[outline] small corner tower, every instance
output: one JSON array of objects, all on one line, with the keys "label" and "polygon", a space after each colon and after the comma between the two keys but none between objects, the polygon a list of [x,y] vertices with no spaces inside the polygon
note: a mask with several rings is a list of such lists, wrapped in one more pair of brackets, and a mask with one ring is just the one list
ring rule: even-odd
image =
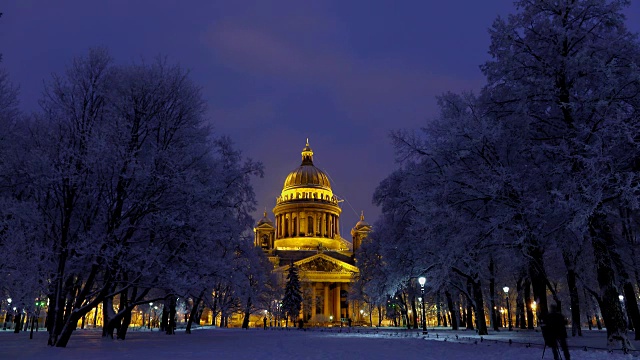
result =
[{"label": "small corner tower", "polygon": [[270,251],[274,248],[275,232],[275,228],[273,223],[268,217],[266,208],[264,212],[263,218],[259,220],[254,229],[254,246],[259,247],[266,251]]},{"label": "small corner tower", "polygon": [[351,230],[353,249],[354,254],[360,246],[361,246],[362,242],[368,235],[372,231],[372,226],[364,220],[364,212],[362,211],[360,216],[360,220],[356,223],[355,227]]}]

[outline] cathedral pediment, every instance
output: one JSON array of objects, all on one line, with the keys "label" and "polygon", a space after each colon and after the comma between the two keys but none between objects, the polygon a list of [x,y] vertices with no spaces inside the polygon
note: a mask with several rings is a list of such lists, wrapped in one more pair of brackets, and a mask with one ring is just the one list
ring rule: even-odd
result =
[{"label": "cathedral pediment", "polygon": [[[316,272],[329,273],[357,273],[358,271],[357,267],[332,257],[324,253],[320,253],[294,262],[295,266],[303,273],[308,272],[318,273]],[[279,268],[280,271],[285,271],[288,269],[288,265],[284,265]]]},{"label": "cathedral pediment", "polygon": [[313,260],[302,264],[299,267],[301,271],[312,271],[333,272],[343,272],[343,267],[335,263],[322,258],[317,258]]}]

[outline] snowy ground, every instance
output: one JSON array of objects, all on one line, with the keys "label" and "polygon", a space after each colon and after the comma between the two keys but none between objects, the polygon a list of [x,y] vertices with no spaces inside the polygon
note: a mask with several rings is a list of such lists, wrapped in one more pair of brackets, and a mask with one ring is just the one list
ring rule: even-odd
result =
[{"label": "snowy ground", "polygon": [[[130,331],[126,341],[103,340],[97,330],[77,330],[66,349],[50,348],[46,345],[47,334],[43,330],[34,334],[34,339],[30,341],[28,333],[16,334],[0,330],[0,359],[45,359],[49,360],[66,359],[199,359],[314,359],[422,359],[541,359],[543,350],[541,333],[530,331],[503,331],[480,338],[470,331],[453,331],[445,329],[429,330],[428,336],[422,336],[421,332],[413,330],[354,328],[311,329],[307,331],[277,329],[273,330],[249,329],[196,329],[190,336],[179,331],[175,336],[168,336],[156,331]],[[572,359],[640,359],[640,350],[625,355],[619,350],[610,353],[605,350],[605,331],[584,331],[583,338],[569,338]],[[554,359],[548,348],[543,358]],[[640,349],[640,342],[635,342],[636,349]]]}]

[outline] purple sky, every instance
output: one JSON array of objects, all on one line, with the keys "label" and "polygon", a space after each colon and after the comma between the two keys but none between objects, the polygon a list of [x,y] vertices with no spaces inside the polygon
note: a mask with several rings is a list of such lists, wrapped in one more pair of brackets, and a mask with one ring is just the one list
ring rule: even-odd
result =
[{"label": "purple sky", "polygon": [[[424,121],[437,114],[435,96],[447,91],[478,90],[484,81],[478,66],[488,59],[488,28],[497,15],[505,16],[514,10],[512,0],[300,1],[223,1],[201,0],[179,1],[158,0],[152,1],[119,0],[107,1],[67,0],[51,1],[17,0],[0,6],[0,53],[4,54],[1,65],[20,86],[22,106],[26,112],[36,110],[43,83],[53,72],[61,72],[74,56],[85,55],[89,47],[106,46],[117,62],[129,62],[161,54],[189,69],[209,105],[209,118],[218,132],[230,135],[244,154],[265,164],[265,177],[254,181],[260,212],[266,206],[270,214],[287,174],[300,164],[305,138],[309,137],[316,165],[330,175],[334,192],[343,199],[342,235],[350,240],[349,232],[363,209],[369,222],[373,223],[380,212],[370,203],[376,185],[395,168],[394,155],[387,134],[392,129],[419,127]],[[629,28],[640,32],[640,2],[635,0],[627,12]]]}]

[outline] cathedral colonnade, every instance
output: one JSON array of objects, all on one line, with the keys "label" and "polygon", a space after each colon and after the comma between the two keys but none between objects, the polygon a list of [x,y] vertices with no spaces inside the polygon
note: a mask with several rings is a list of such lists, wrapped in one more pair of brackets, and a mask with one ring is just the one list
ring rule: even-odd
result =
[{"label": "cathedral colonnade", "polygon": [[311,314],[305,313],[304,306],[301,312],[302,319],[309,321],[313,325],[317,324],[321,325],[328,322],[337,322],[341,320],[346,321],[350,316],[349,311],[350,307],[347,302],[346,295],[349,285],[341,282],[314,282],[309,284],[311,299]]},{"label": "cathedral colonnade", "polygon": [[333,238],[339,235],[340,224],[338,215],[326,212],[314,211],[292,211],[278,214],[276,217],[277,230],[276,239],[292,238],[301,236]]}]

